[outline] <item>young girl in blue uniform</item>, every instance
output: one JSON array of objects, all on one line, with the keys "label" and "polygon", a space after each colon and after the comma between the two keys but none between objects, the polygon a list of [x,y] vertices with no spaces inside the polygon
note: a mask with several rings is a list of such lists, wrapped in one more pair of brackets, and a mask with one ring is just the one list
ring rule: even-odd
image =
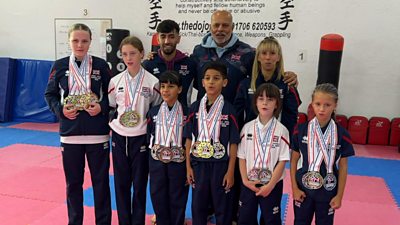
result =
[{"label": "young girl in blue uniform", "polygon": [[186,173],[184,141],[182,132],[188,110],[178,101],[178,97],[182,90],[182,78],[180,74],[174,71],[166,71],[159,76],[160,88],[160,94],[163,99],[163,103],[150,109],[147,116],[148,124],[147,134],[150,145],[151,153],[149,164],[150,178],[150,193],[154,211],[157,217],[156,225],[183,225],[185,221],[185,216],[186,204],[188,196],[188,186],[186,183]]},{"label": "young girl in blue uniform", "polygon": [[[310,225],[313,219],[314,213],[316,225],[333,225],[335,210],[341,207],[347,177],[348,157],[354,155],[354,151],[349,133],[345,129],[335,122],[334,117],[338,99],[338,93],[336,87],[331,84],[319,84],[314,90],[312,96],[312,107],[315,114],[315,117],[307,123],[299,125],[298,129],[295,129],[293,137],[292,146],[291,166],[290,168],[293,197],[294,201],[295,225]],[[301,158],[301,165],[297,164]]]},{"label": "young girl in blue uniform", "polygon": [[238,224],[257,224],[257,210],[260,205],[263,220],[266,225],[281,225],[281,202],[283,190],[283,183],[285,164],[290,159],[289,148],[289,132],[277,119],[280,113],[282,104],[279,90],[274,84],[266,83],[259,86],[254,95],[252,103],[255,111],[258,115],[257,118],[245,124],[241,132],[241,142],[238,149],[239,164],[243,185],[241,188],[239,214]]},{"label": "young girl in blue uniform", "polygon": [[192,211],[193,225],[202,225],[207,224],[208,207],[211,202],[215,210],[216,224],[232,225],[232,187],[234,183],[234,170],[237,152],[237,145],[240,141],[238,128],[235,117],[235,111],[232,105],[228,102],[224,101],[224,97],[221,94],[222,89],[227,85],[227,70],[225,65],[220,62],[210,62],[205,66],[204,75],[202,83],[206,91],[202,99],[192,104],[187,123],[185,126],[184,135],[186,139],[186,154],[187,180],[192,186]]},{"label": "young girl in blue uniform", "polygon": [[[136,37],[130,36],[123,39],[120,45],[120,50],[123,60],[127,67],[127,69],[111,79],[108,91],[109,103],[111,107],[116,108],[117,113],[111,121],[110,126],[112,130],[112,150],[116,199],[119,224],[134,225],[136,224],[141,225],[145,224],[146,194],[146,190],[148,178],[148,161],[149,153],[146,135],[147,129],[147,124],[146,115],[151,106],[159,104],[161,100],[158,87],[158,79],[144,69],[140,64],[144,54],[143,43]],[[134,190],[133,197],[131,192],[132,185]]]},{"label": "young girl in blue uniform", "polygon": [[56,114],[60,122],[60,130],[63,166],[67,187],[66,187],[68,214],[68,224],[83,224],[83,188],[85,165],[85,156],[88,162],[93,187],[96,224],[111,224],[111,206],[109,182],[109,168],[110,164],[108,114],[109,110],[107,92],[108,85],[111,77],[111,73],[105,60],[88,54],[92,34],[88,26],[84,24],[73,24],[68,33],[69,42],[72,52],[71,56],[56,60],[52,68],[45,94],[46,101],[52,112]]}]

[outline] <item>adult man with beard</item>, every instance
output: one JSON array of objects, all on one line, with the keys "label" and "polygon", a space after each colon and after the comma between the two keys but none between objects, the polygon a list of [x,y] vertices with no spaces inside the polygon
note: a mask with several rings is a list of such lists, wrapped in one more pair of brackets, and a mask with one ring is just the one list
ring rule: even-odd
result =
[{"label": "adult man with beard", "polygon": [[173,70],[177,72],[181,75],[182,79],[182,91],[178,99],[183,105],[188,106],[190,105],[194,79],[197,75],[196,64],[193,60],[186,55],[180,51],[175,48],[180,41],[180,30],[179,26],[175,21],[171,20],[164,20],[157,26],[158,40],[160,45],[160,49],[156,52],[158,53],[152,55],[153,58],[148,59],[143,62],[143,67],[155,76],[158,77],[166,70]]},{"label": "adult man with beard", "polygon": [[[228,67],[228,83],[222,92],[224,99],[232,103],[234,101],[239,84],[242,80],[252,73],[251,69],[253,64],[255,50],[249,45],[239,40],[239,39],[233,32],[234,26],[232,14],[226,10],[216,10],[211,17],[210,32],[202,39],[201,43],[195,46],[191,57],[196,61],[198,74],[202,74],[204,65],[208,62],[218,60],[223,62]],[[286,72],[284,76],[284,82],[290,85],[297,85],[297,75],[292,72]],[[205,95],[205,90],[202,86],[201,79],[196,79],[197,81],[198,92],[197,99],[201,99]]]}]

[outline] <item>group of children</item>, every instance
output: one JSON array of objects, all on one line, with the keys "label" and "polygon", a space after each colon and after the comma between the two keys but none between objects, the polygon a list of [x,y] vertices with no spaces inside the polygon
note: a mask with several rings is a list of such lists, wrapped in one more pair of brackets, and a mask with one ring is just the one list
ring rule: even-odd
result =
[{"label": "group of children", "polygon": [[[108,88],[108,105],[116,110],[109,123],[112,130],[112,151],[118,219],[120,224],[144,224],[147,181],[150,176],[150,194],[158,225],[184,224],[186,204],[189,190],[188,184],[192,185],[192,225],[207,225],[208,208],[211,203],[214,210],[217,224],[232,224],[234,199],[234,194],[240,194],[238,224],[257,224],[257,210],[260,205],[264,224],[281,224],[281,203],[286,162],[290,161],[290,168],[295,214],[295,224],[310,224],[315,213],[317,224],[333,224],[334,210],[340,208],[347,176],[347,157],[354,154],[349,134],[333,120],[338,98],[337,88],[330,84],[317,85],[312,95],[312,106],[316,116],[310,122],[294,128],[293,117],[297,118],[298,96],[294,87],[278,88],[283,67],[282,53],[279,44],[275,39],[263,40],[256,52],[257,75],[243,83],[242,98],[233,104],[223,99],[222,90],[228,83],[226,66],[218,61],[208,63],[203,72],[202,84],[206,92],[201,99],[191,104],[189,109],[177,99],[182,90],[182,77],[174,71],[165,71],[158,79],[141,67],[144,52],[142,42],[132,35],[121,41],[120,50],[127,69],[110,80]],[[235,180],[236,157],[238,158],[241,181]],[[240,193],[234,193],[234,183],[242,183]],[[237,113],[243,111],[242,124],[238,123]],[[283,109],[287,110],[287,115],[281,113]]]}]

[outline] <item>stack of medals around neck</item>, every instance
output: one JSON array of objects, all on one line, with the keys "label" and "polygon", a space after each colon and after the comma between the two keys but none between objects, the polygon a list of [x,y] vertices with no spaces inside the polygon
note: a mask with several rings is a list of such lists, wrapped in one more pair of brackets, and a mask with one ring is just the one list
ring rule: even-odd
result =
[{"label": "stack of medals around neck", "polygon": [[[313,190],[320,189],[323,185],[326,191],[332,191],[336,187],[337,183],[336,177],[333,173],[333,169],[336,151],[337,139],[337,127],[333,120],[331,120],[324,134],[323,134],[318,122],[319,121],[315,118],[309,122],[308,129],[310,134],[308,138],[308,151],[309,165],[308,172],[302,176],[302,184],[308,189]],[[323,160],[327,168],[327,175],[323,178],[319,171]]]},{"label": "stack of medals around neck", "polygon": [[220,125],[220,119],[224,101],[221,94],[215,101],[207,114],[206,105],[207,99],[205,95],[200,102],[198,122],[198,140],[193,144],[191,152],[194,157],[208,159],[212,158],[216,159],[220,159],[224,157],[226,153],[225,147],[219,140],[221,126]]},{"label": "stack of medals around neck", "polygon": [[180,103],[176,101],[172,109],[169,110],[167,103],[163,102],[157,115],[156,126],[155,139],[155,143],[151,150],[151,155],[153,159],[158,160],[164,163],[175,162],[180,163],[185,160],[185,150],[182,146],[183,113],[182,107]]},{"label": "stack of medals around neck", "polygon": [[253,131],[256,136],[253,149],[254,149],[253,153],[254,157],[254,164],[252,169],[248,172],[247,176],[250,181],[258,181],[261,185],[265,185],[271,180],[272,176],[272,171],[268,168],[269,164],[269,161],[271,157],[271,152],[273,137],[274,137],[277,120],[273,117],[269,123],[268,127],[266,127],[266,131],[263,137],[258,124],[257,119],[254,123],[254,131]]},{"label": "stack of medals around neck", "polygon": [[67,104],[71,105],[71,106],[67,108],[70,109],[83,110],[89,108],[90,104],[94,103],[98,103],[99,101],[98,97],[92,92],[90,93],[89,93],[78,95],[68,95],[64,100],[64,105],[68,105]]},{"label": "stack of medals around neck", "polygon": [[141,68],[139,72],[136,76],[132,78],[129,74],[128,69],[124,75],[125,83],[125,111],[120,117],[119,121],[121,125],[128,128],[132,128],[137,126],[141,122],[142,118],[138,111],[136,111],[138,101],[139,103],[140,94],[144,77],[144,69]]},{"label": "stack of medals around neck", "polygon": [[151,155],[154,160],[158,160],[164,163],[168,163],[173,162],[180,163],[185,161],[185,151],[183,147],[179,146],[173,146],[171,147],[163,146],[159,144],[154,144],[152,148],[151,149]]},{"label": "stack of medals around neck", "polygon": [[248,176],[248,180],[253,181],[259,181],[260,184],[264,185],[268,183],[271,179],[272,177],[272,173],[269,169],[265,168],[259,169],[261,168],[254,168],[250,170],[247,175]]},{"label": "stack of medals around neck", "polygon": [[86,55],[82,61],[80,68],[75,61],[75,57],[71,54],[69,62],[68,80],[69,90],[69,94],[63,101],[63,105],[71,105],[67,108],[70,109],[83,110],[90,107],[90,104],[99,102],[97,95],[91,91],[91,80],[90,75],[91,73],[92,59],[90,55]]}]

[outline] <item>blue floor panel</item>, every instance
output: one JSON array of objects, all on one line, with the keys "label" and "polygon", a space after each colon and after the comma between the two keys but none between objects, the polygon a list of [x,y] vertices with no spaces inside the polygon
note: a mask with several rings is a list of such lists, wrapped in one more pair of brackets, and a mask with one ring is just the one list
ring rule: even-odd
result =
[{"label": "blue floor panel", "polygon": [[1,128],[0,131],[1,140],[0,144],[0,148],[17,143],[22,144],[44,145],[45,146],[56,146],[56,147],[60,146],[60,139],[59,134],[55,132],[51,132],[37,131],[20,129],[10,128]]}]

